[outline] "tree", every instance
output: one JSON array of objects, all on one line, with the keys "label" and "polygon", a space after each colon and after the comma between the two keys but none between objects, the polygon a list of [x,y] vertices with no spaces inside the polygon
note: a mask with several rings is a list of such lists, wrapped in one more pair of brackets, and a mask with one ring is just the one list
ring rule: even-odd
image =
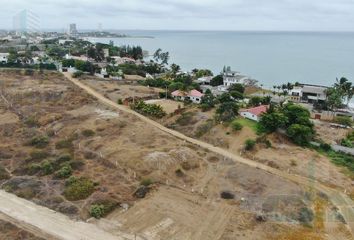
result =
[{"label": "tree", "polygon": [[169,57],[170,59],[169,54],[169,52],[163,52],[161,48],[157,49],[159,50],[156,50],[153,56],[153,57],[156,62],[160,62],[161,60],[161,64],[164,65],[168,65]]},{"label": "tree", "polygon": [[221,94],[219,97],[218,95],[218,100],[220,103],[231,102],[233,101],[230,94],[228,93],[225,93]]},{"label": "tree", "polygon": [[220,121],[230,121],[234,119],[238,114],[239,106],[234,102],[225,102],[221,104],[216,111],[216,119]]},{"label": "tree", "polygon": [[214,96],[209,89],[208,89],[204,95],[201,100],[201,109],[202,107],[203,111],[207,111],[214,107],[215,105],[215,98]]},{"label": "tree", "polygon": [[17,51],[13,48],[12,47],[9,51],[8,62],[11,63],[17,63],[18,59],[19,56]]},{"label": "tree", "polygon": [[237,91],[231,91],[230,94],[234,99],[239,100],[244,98],[243,94],[241,92]]},{"label": "tree", "polygon": [[216,86],[223,85],[223,77],[222,75],[218,75],[216,76],[211,80],[210,85],[212,86]]},{"label": "tree", "polygon": [[313,139],[314,133],[313,129],[308,126],[306,126],[298,124],[293,124],[288,128],[286,132],[290,139],[292,139],[293,142],[301,146],[305,146],[309,144],[312,139]]},{"label": "tree", "polygon": [[288,104],[286,105],[285,105],[282,111],[287,118],[288,119],[287,126],[288,127],[291,125],[295,124],[299,124],[307,126],[312,128],[313,127],[313,123],[310,120],[311,113],[305,108],[299,105],[293,104]]},{"label": "tree", "polygon": [[238,84],[234,84],[230,86],[228,90],[229,92],[236,91],[242,94],[245,92],[245,88],[242,84],[236,83]]},{"label": "tree", "polygon": [[196,78],[198,78],[206,76],[213,76],[213,74],[211,70],[207,69],[199,69],[195,74]]},{"label": "tree", "polygon": [[174,74],[178,73],[181,69],[179,65],[173,63],[172,65],[171,63],[171,70],[173,74]]},{"label": "tree", "polygon": [[263,114],[259,122],[260,126],[267,132],[272,133],[270,132],[275,132],[277,129],[285,127],[288,121],[288,119],[283,113],[279,112],[270,112],[272,113],[267,113]]},{"label": "tree", "polygon": [[327,105],[330,110],[334,111],[342,106],[342,96],[340,92],[338,91],[333,87],[326,90],[327,99],[326,100]]}]

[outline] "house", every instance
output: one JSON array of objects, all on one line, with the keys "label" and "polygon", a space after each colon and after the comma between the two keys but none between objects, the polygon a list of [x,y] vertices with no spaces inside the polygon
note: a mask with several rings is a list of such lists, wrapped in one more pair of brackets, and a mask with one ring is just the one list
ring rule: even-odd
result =
[{"label": "house", "polygon": [[177,100],[181,101],[188,100],[192,101],[193,103],[197,103],[197,104],[201,103],[201,99],[205,95],[200,92],[196,90],[191,90],[190,92],[186,92],[178,90],[175,91],[171,93],[173,94],[171,94],[174,99]]},{"label": "house", "polygon": [[9,53],[0,53],[0,63],[5,64],[9,61],[8,60]]},{"label": "house", "polygon": [[242,75],[238,72],[229,70],[227,70],[223,72],[223,79],[224,87],[227,88],[234,84],[243,84],[243,85],[247,82],[248,78],[248,77]]},{"label": "house", "polygon": [[295,87],[289,92],[290,98],[289,100],[296,102],[311,103],[321,102],[324,102],[327,98],[326,90],[329,88],[325,86],[316,85],[304,84],[299,84],[301,85]]},{"label": "house", "polygon": [[266,112],[268,112],[267,111],[269,107],[268,105],[263,105],[256,107],[242,110],[240,111],[240,115],[245,118],[258,122],[260,119],[262,114]]}]

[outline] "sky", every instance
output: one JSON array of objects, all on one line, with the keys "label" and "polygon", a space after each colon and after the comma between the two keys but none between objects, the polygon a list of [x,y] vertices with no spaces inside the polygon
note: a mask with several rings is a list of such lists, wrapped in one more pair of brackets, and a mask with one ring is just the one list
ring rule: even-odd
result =
[{"label": "sky", "polygon": [[13,27],[12,19],[15,14],[24,9],[30,10],[39,16],[41,29],[66,29],[70,23],[76,23],[79,29],[97,29],[100,22],[104,29],[173,30],[237,30],[286,31],[354,31],[354,0],[0,0],[1,7],[0,22],[0,29],[9,29]]}]

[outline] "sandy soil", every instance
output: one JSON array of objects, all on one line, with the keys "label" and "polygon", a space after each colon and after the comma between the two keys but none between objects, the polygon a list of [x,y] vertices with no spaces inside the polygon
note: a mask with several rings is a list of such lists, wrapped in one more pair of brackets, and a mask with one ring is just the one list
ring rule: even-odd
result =
[{"label": "sandy soil", "polygon": [[154,98],[159,98],[159,92],[162,92],[163,90],[155,88],[151,88],[135,84],[123,84],[116,81],[100,81],[92,79],[83,79],[84,83],[95,89],[99,89],[104,95],[115,102],[119,99],[123,100],[130,97],[143,98],[149,97]]}]

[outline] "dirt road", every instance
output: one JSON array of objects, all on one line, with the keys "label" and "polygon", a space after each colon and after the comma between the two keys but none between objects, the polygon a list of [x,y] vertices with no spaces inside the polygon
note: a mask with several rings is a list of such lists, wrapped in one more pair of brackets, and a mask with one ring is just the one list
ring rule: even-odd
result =
[{"label": "dirt road", "polygon": [[169,129],[158,123],[122,105],[117,104],[86,85],[78,80],[71,77],[72,76],[68,73],[63,74],[73,83],[91,95],[98,99],[102,103],[115,109],[129,113],[134,115],[143,121],[171,135],[190,143],[209,150],[220,155],[231,159],[239,163],[245,164],[251,167],[261,169],[267,172],[302,185],[324,193],[328,195],[329,199],[339,210],[343,216],[351,233],[354,237],[354,202],[346,195],[335,189],[326,186],[314,180],[304,177],[287,173],[257,162],[249,160],[233,154],[221,148],[212,145],[186,136],[176,131]]},{"label": "dirt road", "polygon": [[127,234],[119,233],[122,235],[116,236],[111,234],[100,229],[96,226],[92,224],[81,222],[77,222],[70,219],[64,215],[56,212],[44,207],[42,207],[31,202],[0,190],[0,218],[10,222],[32,233],[45,238],[45,239],[64,240],[117,240],[131,240],[135,239],[139,240],[140,238]]}]

